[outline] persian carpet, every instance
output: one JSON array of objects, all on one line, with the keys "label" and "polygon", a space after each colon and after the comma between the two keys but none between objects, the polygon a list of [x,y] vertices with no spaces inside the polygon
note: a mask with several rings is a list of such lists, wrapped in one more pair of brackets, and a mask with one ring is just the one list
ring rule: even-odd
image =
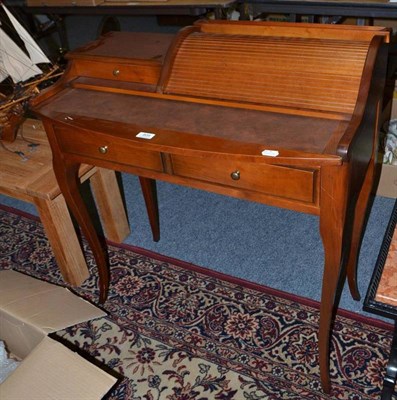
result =
[{"label": "persian carpet", "polygon": [[[358,400],[379,398],[380,389],[392,337],[391,328],[388,324],[343,311],[338,314],[333,328],[331,362],[332,392],[329,396],[322,393],[319,380],[317,335],[319,316],[318,303],[234,278],[133,247],[109,244],[111,271],[111,283],[109,297],[104,306],[109,316],[70,327],[57,333],[58,339],[69,343],[115,372],[121,378],[106,398],[114,400],[183,400],[336,399]],[[65,285],[59,272],[50,246],[40,223],[36,218],[0,206],[0,268],[17,270],[49,282]],[[91,275],[81,288],[72,289],[79,295],[93,302],[98,300],[96,268],[90,250],[85,248]]]}]

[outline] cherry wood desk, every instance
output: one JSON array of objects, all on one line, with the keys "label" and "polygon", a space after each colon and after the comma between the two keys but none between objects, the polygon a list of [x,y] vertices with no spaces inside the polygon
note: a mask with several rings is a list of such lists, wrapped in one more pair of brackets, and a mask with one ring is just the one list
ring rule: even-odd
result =
[{"label": "cherry wood desk", "polygon": [[81,196],[76,175],[80,164],[85,163],[137,174],[140,178],[155,241],[159,239],[158,214],[155,184],[156,179],[318,215],[325,255],[319,334],[319,359],[322,385],[325,392],[330,392],[329,365],[329,346],[333,316],[338,303],[338,295],[347,274],[352,296],[359,298],[356,282],[356,266],[366,209],[374,178],[379,113],[385,75],[388,31],[378,27],[369,27],[253,22],[207,21],[182,30],[175,38],[157,34],[113,33],[69,55],[69,66],[64,78],[34,101],[33,108],[43,121],[52,147],[54,168],[62,192],[94,252],[100,277],[101,301],[105,301],[109,283],[106,248],[94,229]]},{"label": "cherry wood desk", "polygon": [[368,289],[364,304],[365,310],[394,320],[394,333],[391,347],[389,360],[383,382],[383,387],[381,400],[391,400],[396,385],[397,373],[397,201],[396,201],[377,261]]}]

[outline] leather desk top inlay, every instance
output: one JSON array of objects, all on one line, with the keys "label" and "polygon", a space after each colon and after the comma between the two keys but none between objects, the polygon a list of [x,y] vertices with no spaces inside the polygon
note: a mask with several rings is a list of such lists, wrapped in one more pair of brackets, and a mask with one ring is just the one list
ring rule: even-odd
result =
[{"label": "leather desk top inlay", "polygon": [[43,106],[43,112],[50,110],[47,114],[57,117],[53,110],[62,110],[62,114],[68,114],[77,121],[78,117],[88,117],[92,120],[97,119],[126,123],[148,130],[155,130],[159,127],[178,132],[188,132],[192,134],[207,135],[247,142],[280,147],[280,135],[282,139],[282,148],[287,149],[324,153],[330,140],[339,141],[343,132],[344,121],[274,113],[243,109],[228,108],[224,107],[158,99],[112,93],[99,92],[80,89],[71,89],[52,101],[48,106]]}]

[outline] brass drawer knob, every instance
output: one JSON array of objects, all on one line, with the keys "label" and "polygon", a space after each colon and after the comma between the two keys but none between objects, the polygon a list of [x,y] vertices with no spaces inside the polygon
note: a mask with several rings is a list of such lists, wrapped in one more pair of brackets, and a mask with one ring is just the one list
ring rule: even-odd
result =
[{"label": "brass drawer knob", "polygon": [[100,146],[98,149],[101,154],[106,154],[108,150],[108,146]]},{"label": "brass drawer knob", "polygon": [[113,71],[113,75],[117,77],[118,75],[119,77],[120,71],[119,69],[118,69],[114,69]]},{"label": "brass drawer knob", "polygon": [[231,173],[231,178],[234,180],[239,180],[240,178],[240,171],[238,170],[235,171]]}]

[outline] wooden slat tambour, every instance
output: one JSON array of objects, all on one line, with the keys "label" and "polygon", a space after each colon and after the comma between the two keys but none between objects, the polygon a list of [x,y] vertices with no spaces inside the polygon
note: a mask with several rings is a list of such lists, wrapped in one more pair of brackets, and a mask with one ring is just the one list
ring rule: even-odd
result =
[{"label": "wooden slat tambour", "polygon": [[352,113],[355,106],[362,72],[368,49],[368,43],[331,39],[310,39],[240,35],[225,35],[195,32],[188,36],[178,50],[169,79],[164,89],[164,93],[185,95],[261,104],[272,104],[288,107],[347,113]]}]

